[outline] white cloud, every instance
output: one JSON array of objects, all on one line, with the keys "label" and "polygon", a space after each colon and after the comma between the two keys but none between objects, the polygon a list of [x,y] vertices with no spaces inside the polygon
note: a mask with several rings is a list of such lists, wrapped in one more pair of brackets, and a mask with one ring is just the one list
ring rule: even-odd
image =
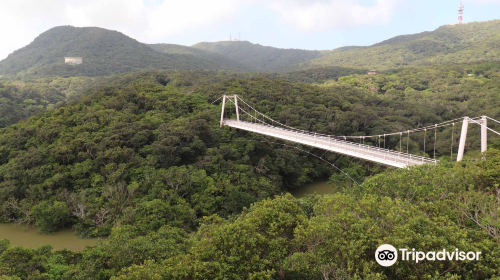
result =
[{"label": "white cloud", "polygon": [[220,22],[224,22],[233,17],[238,9],[238,5],[237,1],[227,0],[201,0],[179,1],[176,0],[172,1],[165,1],[149,14],[150,19],[149,23],[147,36],[151,38],[161,38],[165,36],[181,33],[194,28],[205,26],[210,26]]},{"label": "white cloud", "polygon": [[332,28],[356,26],[388,22],[392,16],[395,9],[404,0],[377,0],[375,5],[371,6],[364,6],[353,0],[336,0],[290,1],[280,0],[270,4],[270,7],[277,12],[285,23],[294,25],[298,29],[303,32],[312,31],[322,31],[326,29]]},{"label": "white cloud", "polygon": [[[28,44],[39,34],[55,26],[65,25],[82,26],[96,26],[119,31],[142,42],[167,42],[169,37],[186,34],[196,31],[203,30],[211,31],[221,29],[230,29],[232,23],[242,17],[253,18],[253,13],[261,11],[271,12],[272,16],[262,26],[268,26],[278,21],[284,22],[293,28],[304,32],[319,31],[334,27],[363,25],[389,20],[398,3],[404,0],[377,0],[375,5],[363,6],[355,0],[198,0],[69,0],[0,0],[0,35],[2,39],[0,46],[0,59],[4,58],[10,53]],[[249,7],[253,12],[247,12]]]},{"label": "white cloud", "polygon": [[[4,0],[0,2],[0,34],[1,38],[0,49],[0,59],[2,59],[15,50],[28,44],[40,33],[47,29],[44,25],[57,25],[61,20],[61,15],[57,13],[57,6],[53,2],[41,3],[46,1],[8,0]],[[45,16],[41,16],[38,12],[45,9],[47,12]]]}]

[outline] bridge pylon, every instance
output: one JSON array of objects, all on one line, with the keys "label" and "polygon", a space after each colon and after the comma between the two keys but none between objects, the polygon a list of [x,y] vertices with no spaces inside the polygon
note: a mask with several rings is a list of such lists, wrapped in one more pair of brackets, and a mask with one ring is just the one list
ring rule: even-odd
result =
[{"label": "bridge pylon", "polygon": [[223,99],[222,106],[221,115],[220,126],[221,128],[224,124],[224,113],[226,101],[226,98],[231,99],[235,100],[234,101],[236,112],[236,117],[237,121],[240,121],[239,113],[238,98],[236,94],[232,96],[223,95]]},{"label": "bridge pylon", "polygon": [[226,95],[223,95],[222,109],[221,112],[220,127],[224,126],[223,125],[224,112],[226,99]]},{"label": "bridge pylon", "polygon": [[457,157],[457,162],[459,162],[463,160],[464,150],[465,152],[465,146],[468,129],[468,125],[471,121],[473,123],[477,123],[481,125],[481,152],[484,153],[487,149],[487,117],[483,115],[480,120],[476,121],[470,119],[470,118],[466,116],[463,121],[461,134],[460,137],[459,147]]},{"label": "bridge pylon", "polygon": [[484,153],[487,149],[487,117],[485,116],[481,116],[481,118],[480,123],[482,124],[481,127],[481,152]]}]

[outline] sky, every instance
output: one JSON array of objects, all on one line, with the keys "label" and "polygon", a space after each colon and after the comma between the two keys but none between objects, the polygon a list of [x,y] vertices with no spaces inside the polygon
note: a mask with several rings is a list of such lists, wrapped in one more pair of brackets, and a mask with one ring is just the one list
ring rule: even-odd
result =
[{"label": "sky", "polygon": [[[79,27],[94,26],[119,31],[143,43],[168,43],[186,45],[192,45],[197,43],[229,40],[230,36],[267,46],[316,50],[327,50],[349,45],[370,45],[398,35],[409,34],[433,30],[443,25],[457,22],[459,1],[444,0],[243,0],[35,0],[0,0],[0,60],[6,58],[9,54],[33,41],[38,35],[55,26],[70,25]],[[500,18],[500,0],[465,0],[464,22],[483,21]]]}]

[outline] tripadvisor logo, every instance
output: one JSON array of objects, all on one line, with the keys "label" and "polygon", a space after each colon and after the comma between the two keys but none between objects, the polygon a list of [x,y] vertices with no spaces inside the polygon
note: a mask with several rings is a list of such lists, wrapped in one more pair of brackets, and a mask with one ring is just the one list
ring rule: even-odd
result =
[{"label": "tripadvisor logo", "polygon": [[464,260],[473,261],[478,261],[480,257],[481,252],[466,252],[455,249],[455,251],[448,251],[444,249],[440,251],[431,251],[427,252],[415,251],[415,249],[410,250],[405,248],[401,248],[398,250],[394,247],[389,244],[383,244],[377,248],[375,254],[375,258],[377,262],[382,266],[387,267],[392,266],[398,259],[398,252],[399,250],[400,256],[401,261],[413,261],[417,263],[424,260],[431,261],[436,261],[434,260],[442,261],[447,260],[451,261],[455,260],[466,261]]},{"label": "tripadvisor logo", "polygon": [[375,254],[375,258],[378,263],[382,266],[389,267],[387,266],[392,266],[397,260],[398,256],[396,248],[389,244],[384,244],[380,246],[376,250]]}]

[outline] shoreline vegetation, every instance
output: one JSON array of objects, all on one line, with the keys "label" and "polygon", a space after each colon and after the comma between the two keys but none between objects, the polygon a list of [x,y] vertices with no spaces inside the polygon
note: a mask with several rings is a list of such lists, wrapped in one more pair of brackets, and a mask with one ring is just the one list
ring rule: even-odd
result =
[{"label": "shoreline vegetation", "polygon": [[[0,223],[0,240],[5,239],[9,241],[12,246],[20,246],[32,248],[37,248],[43,245],[49,245],[57,250],[68,249],[81,251],[87,246],[93,246],[98,244],[98,238],[89,238],[78,236],[73,228],[63,228],[51,233],[42,233],[38,231],[36,226],[11,222],[9,223]],[[304,185],[293,191],[292,195],[297,198],[318,193],[321,194],[330,194],[334,192],[333,187],[329,184],[328,184],[326,179],[319,179]]]}]

